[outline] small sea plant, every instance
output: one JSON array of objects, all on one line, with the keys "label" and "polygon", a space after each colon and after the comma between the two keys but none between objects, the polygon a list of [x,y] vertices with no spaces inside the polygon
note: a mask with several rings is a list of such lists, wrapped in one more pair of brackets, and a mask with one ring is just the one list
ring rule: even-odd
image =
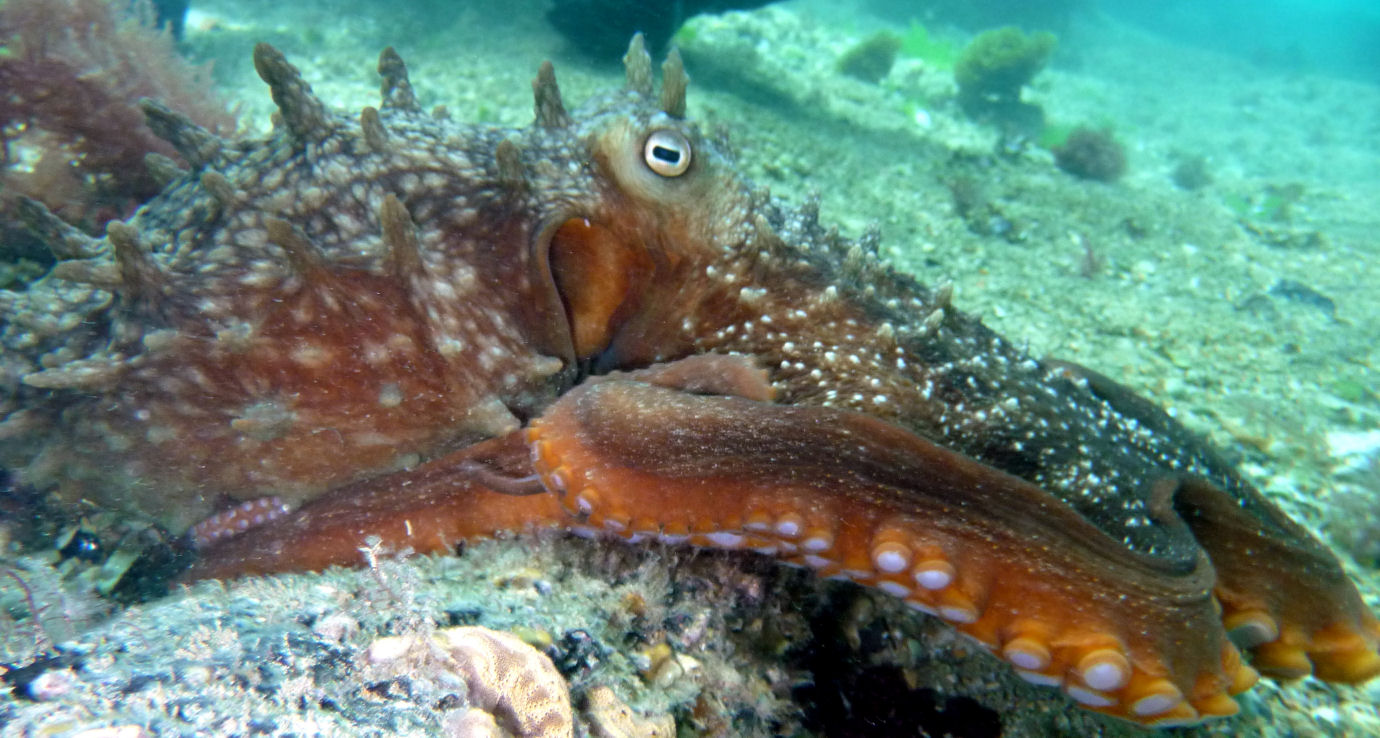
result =
[{"label": "small sea plant", "polygon": [[936,37],[923,25],[913,19],[906,32],[902,35],[899,52],[901,56],[917,59],[937,69],[953,70],[959,56],[959,51],[956,45],[945,39]]},{"label": "small sea plant", "polygon": [[1029,132],[1038,132],[1043,125],[1043,110],[1037,105],[1021,101],[1022,90],[1046,64],[1057,46],[1057,38],[1050,32],[1027,33],[1013,25],[979,33],[962,51],[954,65],[954,76],[959,88],[959,102],[964,111],[974,118],[1010,125]]},{"label": "small sea plant", "polygon": [[1081,126],[1072,130],[1063,145],[1053,149],[1058,168],[1080,178],[1110,183],[1120,178],[1128,168],[1124,147],[1114,136],[1110,128],[1094,128]]},{"label": "small sea plant", "polygon": [[889,74],[903,40],[895,34],[883,31],[869,37],[845,52],[838,62],[838,68],[841,73],[869,83],[877,84]]},{"label": "small sea plant", "polygon": [[980,33],[962,52],[955,65],[955,79],[963,93],[969,95],[989,95],[1008,98],[1018,98],[1022,87],[1030,82],[1037,73],[1043,69],[1057,45],[1057,38],[1050,32],[1028,34],[1013,25]]}]

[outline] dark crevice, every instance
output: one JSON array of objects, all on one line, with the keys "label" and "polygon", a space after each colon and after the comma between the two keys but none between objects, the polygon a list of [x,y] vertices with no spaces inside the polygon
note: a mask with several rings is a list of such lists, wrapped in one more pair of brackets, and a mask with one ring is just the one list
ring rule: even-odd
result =
[{"label": "dark crevice", "polygon": [[876,736],[925,736],[929,738],[999,738],[1003,732],[999,714],[968,697],[947,697],[931,688],[910,688],[904,671],[896,665],[867,665],[866,652],[879,649],[886,636],[884,618],[859,632],[860,648],[855,651],[847,639],[838,637],[840,622],[848,617],[839,603],[826,603],[809,619],[813,637],[799,653],[799,667],[813,675],[813,682],[794,689],[793,696],[803,711],[805,728],[827,738],[864,738]]}]

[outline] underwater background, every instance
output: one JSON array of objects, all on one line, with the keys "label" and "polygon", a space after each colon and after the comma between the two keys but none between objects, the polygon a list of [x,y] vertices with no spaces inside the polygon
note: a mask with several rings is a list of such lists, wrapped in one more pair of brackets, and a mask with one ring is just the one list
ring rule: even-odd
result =
[{"label": "underwater background", "polygon": [[[377,52],[392,45],[406,61],[422,108],[444,105],[459,120],[522,127],[532,122],[532,79],[541,60],[553,60],[567,101],[622,85],[621,51],[635,22],[655,24],[682,52],[690,77],[689,116],[728,136],[745,176],[793,205],[818,195],[822,220],[853,238],[876,226],[886,259],[929,285],[953,281],[956,304],[1031,351],[1082,363],[1136,389],[1225,450],[1268,498],[1335,548],[1373,609],[1380,605],[1380,217],[1380,8],[1364,2],[935,2],[794,0],[778,3],[679,4],[684,19],[654,3],[191,0],[177,42],[141,42],[82,63],[143,70],[183,63],[206,65],[192,84],[159,81],[174,109],[199,111],[224,129],[265,134],[275,109],[249,58],[255,42],[278,46],[331,109],[377,104]],[[472,544],[460,556],[384,561],[372,569],[196,585],[138,604],[110,596],[139,552],[107,540],[101,556],[82,557],[68,521],[29,522],[13,515],[26,491],[10,485],[0,525],[0,735],[463,735],[420,683],[372,650],[386,636],[425,624],[487,626],[556,648],[571,684],[613,684],[613,704],[590,698],[580,730],[592,735],[1139,735],[1139,728],[1082,711],[1059,694],[1030,687],[944,626],[877,593],[809,577],[757,557],[546,536]],[[1308,679],[1288,685],[1266,680],[1239,698],[1243,714],[1176,735],[1380,736],[1380,686],[1339,687]],[[1053,36],[1006,99],[967,97],[954,72],[963,49],[982,33],[1009,26]],[[64,216],[89,229],[127,213],[148,184],[122,181],[118,196],[34,176],[35,156],[14,148],[7,189],[69,198]],[[12,219],[0,219],[0,287],[17,290],[46,270],[48,258]],[[98,0],[0,0],[0,33],[21,34],[25,8],[95,6]]]}]

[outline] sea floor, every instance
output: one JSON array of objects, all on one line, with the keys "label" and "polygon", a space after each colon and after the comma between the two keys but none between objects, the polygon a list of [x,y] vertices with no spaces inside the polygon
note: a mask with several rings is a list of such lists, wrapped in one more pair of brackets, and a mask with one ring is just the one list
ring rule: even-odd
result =
[{"label": "sea floor", "polygon": [[[1380,88],[1307,74],[1264,72],[1241,60],[1174,45],[1096,16],[1063,30],[1054,62],[1025,93],[1055,124],[1111,127],[1128,152],[1129,171],[1114,184],[1081,180],[1059,170],[1047,150],[970,121],[957,109],[951,72],[904,56],[877,85],[838,73],[839,56],[891,22],[836,10],[838,3],[799,1],[695,21],[679,37],[692,80],[689,116],[728,132],[747,176],[791,203],[819,196],[822,217],[851,237],[876,224],[887,257],[925,282],[953,281],[956,304],[1034,352],[1083,363],[1146,394],[1233,455],[1270,498],[1339,551],[1372,607],[1380,611],[1380,324]],[[881,595],[811,579],[751,557],[520,537],[471,547],[462,556],[413,560],[368,570],[196,586],[161,601],[118,611],[72,592],[53,624],[82,649],[84,665],[42,702],[0,695],[0,729],[20,735],[76,735],[91,728],[142,724],[153,734],[428,735],[437,730],[437,707],[361,664],[369,643],[385,634],[460,623],[529,628],[558,640],[580,630],[603,646],[598,664],[572,671],[575,690],[605,682],[642,715],[674,715],[681,735],[879,735],[896,713],[913,708],[958,735],[988,735],[990,713],[999,715],[1005,736],[1137,734],[1137,729],[1078,710],[1057,694],[1024,685],[996,660]],[[217,82],[251,129],[265,129],[272,105],[248,58],[253,43],[265,39],[281,48],[329,104],[346,110],[377,103],[374,60],[386,44],[402,53],[423,106],[444,105],[458,119],[524,126],[531,118],[530,82],[541,59],[553,58],[567,102],[622,82],[618,65],[585,62],[541,21],[542,2],[415,3],[400,11],[372,2],[195,1],[186,46],[196,59],[214,59]],[[1380,734],[1380,687],[1340,688],[1307,679],[1287,686],[1264,683],[1240,698],[1243,715],[1180,734],[1350,736]],[[840,697],[854,702],[856,724],[822,723],[797,711],[802,698],[822,703]],[[899,677],[934,704],[877,704],[874,720],[859,714],[863,691],[888,698]],[[1192,191],[1175,183],[1174,169],[1198,157],[1211,181]],[[24,635],[11,628],[2,641],[12,660],[25,649]],[[820,675],[847,664],[857,679],[838,685]],[[45,563],[32,557],[16,563],[38,580]],[[342,630],[319,627],[334,614]]]}]

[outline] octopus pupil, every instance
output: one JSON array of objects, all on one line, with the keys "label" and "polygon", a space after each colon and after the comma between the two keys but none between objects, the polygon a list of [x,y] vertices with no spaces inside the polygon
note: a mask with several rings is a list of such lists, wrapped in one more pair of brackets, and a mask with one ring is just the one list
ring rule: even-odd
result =
[{"label": "octopus pupil", "polygon": [[663,146],[654,146],[652,150],[652,155],[659,160],[674,165],[679,163],[681,157],[680,152]]}]

